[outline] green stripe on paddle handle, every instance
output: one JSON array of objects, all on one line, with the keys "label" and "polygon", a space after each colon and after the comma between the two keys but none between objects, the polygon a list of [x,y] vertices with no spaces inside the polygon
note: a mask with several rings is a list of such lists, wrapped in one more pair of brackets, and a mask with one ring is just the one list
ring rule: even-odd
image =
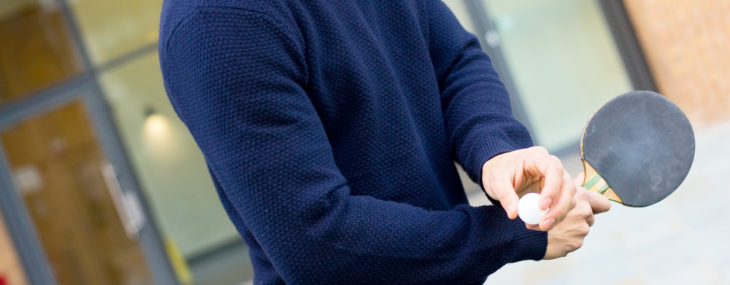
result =
[{"label": "green stripe on paddle handle", "polygon": [[622,200],[611,188],[608,184],[598,173],[587,161],[583,160],[584,172],[586,179],[584,180],[583,187],[591,191],[597,192],[610,200],[618,202],[623,204]]},{"label": "green stripe on paddle handle", "polygon": [[594,175],[588,179],[586,181],[583,186],[584,188],[588,189],[592,189],[598,183],[603,182],[603,186],[602,184],[601,187],[596,190],[599,194],[604,194],[607,190],[609,187],[607,183],[605,183],[605,182],[601,176],[597,174]]},{"label": "green stripe on paddle handle", "polygon": [[585,187],[583,188],[589,189],[596,185],[595,184],[601,180],[601,178],[599,175],[595,175],[588,179],[587,179],[583,186]]}]

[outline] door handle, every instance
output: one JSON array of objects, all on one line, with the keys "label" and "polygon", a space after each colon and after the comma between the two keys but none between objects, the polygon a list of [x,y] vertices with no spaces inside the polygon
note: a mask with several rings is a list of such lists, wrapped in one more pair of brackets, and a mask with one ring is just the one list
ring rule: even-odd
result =
[{"label": "door handle", "polygon": [[106,162],[101,164],[101,169],[106,185],[124,229],[128,237],[133,240],[138,238],[139,234],[145,223],[145,217],[139,200],[135,194],[131,191],[123,191],[123,190],[119,182],[117,173],[113,166],[110,163]]}]

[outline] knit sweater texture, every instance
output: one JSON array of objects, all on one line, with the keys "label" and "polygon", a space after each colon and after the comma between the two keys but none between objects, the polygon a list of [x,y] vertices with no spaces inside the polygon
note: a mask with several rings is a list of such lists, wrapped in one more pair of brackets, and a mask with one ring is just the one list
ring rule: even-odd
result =
[{"label": "knit sweater texture", "polygon": [[160,29],[159,56],[169,99],[202,151],[225,210],[247,244],[258,284],[477,284],[506,263],[544,257],[547,241],[546,233],[527,230],[521,221],[508,219],[500,206],[469,207],[454,161],[461,165],[473,181],[481,181],[481,166],[494,155],[533,145],[526,129],[512,116],[507,92],[475,37],[464,30],[452,13],[440,0],[165,0]]}]

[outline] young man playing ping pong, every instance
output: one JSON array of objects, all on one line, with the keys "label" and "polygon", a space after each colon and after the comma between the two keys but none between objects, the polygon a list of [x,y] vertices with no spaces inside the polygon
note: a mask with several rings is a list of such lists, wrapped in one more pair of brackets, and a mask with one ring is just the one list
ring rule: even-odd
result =
[{"label": "young man playing ping pong", "polygon": [[[466,32],[443,3],[436,0],[309,1],[293,0],[249,1],[204,0],[165,0],[161,24],[160,60],[170,101],[201,147],[225,210],[249,246],[257,284],[479,284],[504,264],[529,259],[537,260],[561,257],[580,246],[595,213],[609,209],[605,198],[579,190],[556,158],[533,144],[526,129],[511,116],[507,93],[474,36]],[[516,218],[518,195],[528,191],[542,191],[542,205],[552,208],[535,228],[529,229]],[[497,206],[470,207],[453,162],[460,163],[473,180],[481,182],[489,197],[500,202]]]}]

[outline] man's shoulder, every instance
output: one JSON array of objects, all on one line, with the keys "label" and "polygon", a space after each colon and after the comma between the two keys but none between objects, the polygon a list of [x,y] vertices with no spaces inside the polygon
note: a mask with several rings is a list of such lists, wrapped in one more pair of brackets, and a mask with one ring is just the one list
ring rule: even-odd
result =
[{"label": "man's shoulder", "polygon": [[[289,0],[165,0],[162,6],[162,12],[160,18],[159,41],[161,47],[165,46],[171,37],[182,23],[189,19],[193,18],[207,22],[224,21],[235,21],[242,20],[241,15],[254,15],[266,18],[273,22],[280,23],[287,13],[288,5]],[[222,14],[225,18],[219,18]]]},{"label": "man's shoulder", "polygon": [[183,12],[181,13],[191,12],[202,9],[227,9],[253,11],[263,13],[269,13],[275,10],[274,7],[282,6],[288,0],[165,0],[163,4],[163,15],[166,11]]},{"label": "man's shoulder", "polygon": [[159,40],[160,44],[166,43],[177,27],[186,20],[202,13],[213,11],[221,13],[236,14],[253,14],[272,19],[279,22],[284,9],[288,0],[165,0],[163,4],[160,21]]}]

